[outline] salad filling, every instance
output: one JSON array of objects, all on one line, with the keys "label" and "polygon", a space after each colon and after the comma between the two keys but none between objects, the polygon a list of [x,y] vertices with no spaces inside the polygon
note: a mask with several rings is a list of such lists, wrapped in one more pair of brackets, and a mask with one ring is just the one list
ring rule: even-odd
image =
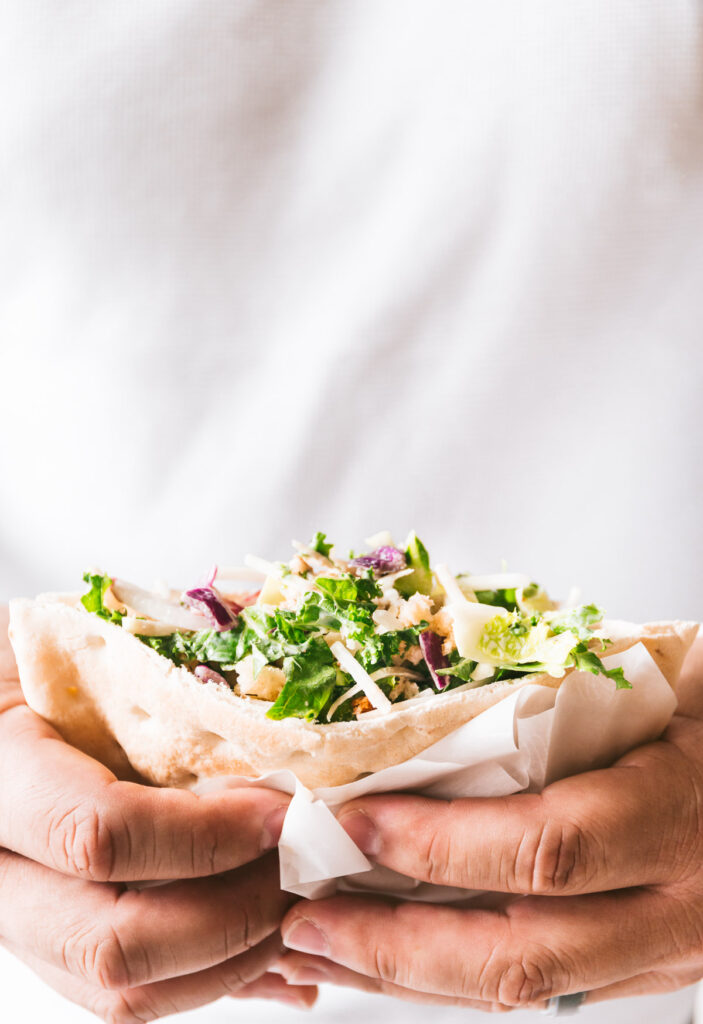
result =
[{"label": "salad filling", "polygon": [[412,701],[543,673],[559,678],[572,668],[612,678],[617,688],[631,688],[621,668],[606,669],[599,657],[611,643],[601,630],[602,612],[593,603],[561,610],[535,582],[517,573],[455,575],[444,565],[431,566],[428,551],[414,532],[398,547],[387,533],[368,539],[369,551],[344,557],[323,533],[317,533],[307,545],[294,542],[295,554],[289,562],[270,562],[248,555],[244,567],[214,567],[200,586],[181,592],[162,586],[150,591],[98,571],[83,576],[90,589],[80,598],[85,609],[128,631],[168,660],[189,670],[202,681],[230,688],[236,695],[269,703],[266,714],[271,719],[299,718],[324,724],[352,721],[369,714],[384,715]]}]

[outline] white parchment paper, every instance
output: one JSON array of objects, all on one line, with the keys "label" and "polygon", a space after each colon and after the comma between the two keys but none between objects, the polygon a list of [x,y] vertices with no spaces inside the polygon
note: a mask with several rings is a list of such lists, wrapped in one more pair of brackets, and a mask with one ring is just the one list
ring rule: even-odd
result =
[{"label": "white parchment paper", "polygon": [[327,896],[338,890],[373,891],[431,902],[468,898],[467,891],[422,883],[372,865],[338,823],[334,813],[347,801],[366,794],[407,791],[439,798],[504,796],[522,791],[537,792],[556,779],[610,764],[628,750],[659,737],[671,718],[677,704],[673,691],[641,642],[627,651],[602,660],[607,668],[622,666],[633,689],[617,690],[612,680],[584,672],[572,672],[557,689],[527,684],[411,759],[342,786],[308,790],[288,769],[256,778],[220,777],[201,781],[194,788],[197,793],[232,787],[264,785],[292,795],[279,843],[281,888],[310,899]]}]

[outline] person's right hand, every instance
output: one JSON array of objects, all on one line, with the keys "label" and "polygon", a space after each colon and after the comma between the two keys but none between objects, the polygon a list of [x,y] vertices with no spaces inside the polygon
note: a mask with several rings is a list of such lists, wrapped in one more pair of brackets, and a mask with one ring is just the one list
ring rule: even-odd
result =
[{"label": "person's right hand", "polygon": [[[7,615],[0,610],[0,848],[0,942],[23,960],[59,992],[113,1024],[138,1024],[213,1001],[224,995],[271,997],[310,1007],[317,991],[310,986],[290,986],[269,969],[282,953],[278,925],[292,899],[279,889],[275,848],[288,798],[279,792],[262,789],[233,790],[200,797],[186,791],[155,788],[117,780],[108,769],[70,746],[24,702],[7,634]],[[128,889],[125,883],[175,879],[168,884],[141,890]]]}]

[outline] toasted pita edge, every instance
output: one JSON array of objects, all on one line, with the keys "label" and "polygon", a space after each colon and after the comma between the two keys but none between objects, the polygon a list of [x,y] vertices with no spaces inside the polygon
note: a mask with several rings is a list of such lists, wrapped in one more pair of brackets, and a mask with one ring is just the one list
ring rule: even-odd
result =
[{"label": "toasted pita edge", "polygon": [[[544,675],[486,685],[474,690],[445,694],[401,707],[386,715],[367,715],[357,722],[316,724],[296,719],[273,721],[265,717],[269,703],[240,697],[220,684],[201,681],[186,669],[177,667],[128,632],[80,608],[76,595],[48,594],[34,600],[18,599],[10,603],[10,635],[27,704],[60,731],[65,740],[106,765],[120,777],[129,777],[132,768],[149,781],[161,785],[189,785],[202,778],[225,774],[254,777],[288,767],[308,788],[339,785],[410,758],[524,685],[560,686],[560,680]],[[618,653],[641,640],[673,687],[698,627],[696,623],[664,622],[638,626],[616,623],[616,640],[607,653]]]}]

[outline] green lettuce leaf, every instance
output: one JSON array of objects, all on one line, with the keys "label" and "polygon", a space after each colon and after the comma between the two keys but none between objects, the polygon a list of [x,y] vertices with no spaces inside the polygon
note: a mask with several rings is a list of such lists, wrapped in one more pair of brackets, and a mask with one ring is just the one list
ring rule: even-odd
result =
[{"label": "green lettuce leaf", "polygon": [[139,640],[179,666],[197,661],[204,662],[207,658],[196,657],[193,652],[193,643],[196,638],[189,634],[181,634],[176,632],[165,636],[146,636],[137,634]]},{"label": "green lettuce leaf", "polygon": [[616,689],[632,689],[632,685],[625,677],[623,667],[617,667],[613,669],[606,669],[598,655],[588,649],[585,643],[580,643],[572,652],[572,657],[576,668],[582,671],[587,671],[597,675],[602,674],[616,683]]},{"label": "green lettuce leaf", "polygon": [[333,544],[326,541],[326,534],[322,532],[317,531],[310,543],[310,548],[325,557],[328,557]]},{"label": "green lettuce leaf", "polygon": [[90,585],[90,591],[81,597],[81,602],[86,610],[93,613],[106,620],[120,625],[124,616],[122,612],[109,610],[104,605],[104,598],[108,588],[112,585],[112,580],[109,576],[100,574],[92,574],[85,572],[82,579]]},{"label": "green lettuce leaf", "polygon": [[374,599],[381,596],[382,591],[370,572],[367,576],[358,578],[346,573],[339,578],[318,576],[315,581],[318,588],[337,605],[345,606],[349,604],[371,604]]},{"label": "green lettuce leaf", "polygon": [[549,617],[549,625],[552,632],[556,634],[571,630],[581,641],[588,641],[592,635],[592,630],[602,619],[603,613],[596,605],[590,604],[570,609]]},{"label": "green lettuce leaf", "polygon": [[324,640],[318,638],[311,640],[304,653],[286,657],[283,662],[286,681],[276,701],[267,713],[267,717],[276,720],[292,717],[302,718],[310,722],[318,719],[332,696],[337,680],[337,670],[334,657]]},{"label": "green lettuce leaf", "polygon": [[471,674],[475,669],[478,663],[468,658],[463,658],[457,657],[455,663],[444,669],[435,669],[437,675],[455,677],[460,680],[467,682],[471,680]]}]

